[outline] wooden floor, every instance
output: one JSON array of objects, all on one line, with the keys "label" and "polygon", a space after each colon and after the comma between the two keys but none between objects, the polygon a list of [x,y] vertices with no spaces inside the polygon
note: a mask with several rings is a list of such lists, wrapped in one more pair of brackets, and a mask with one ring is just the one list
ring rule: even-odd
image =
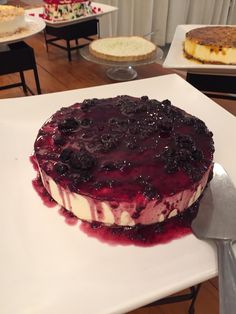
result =
[{"label": "wooden floor", "polygon": [[[47,54],[44,42],[43,34],[39,34],[25,41],[34,48],[38,69],[42,91],[44,93],[48,93],[81,88],[97,85],[112,84],[115,82],[107,78],[103,67],[90,63],[82,59],[77,51],[72,53],[73,58],[72,62],[68,62],[66,52],[54,47],[50,47]],[[218,314],[218,287],[217,278],[213,279],[203,283],[198,297],[196,303],[196,310],[195,314]],[[149,308],[138,309],[129,313],[130,314],[187,314],[188,310],[189,302],[182,302],[169,305],[165,305]],[[138,68],[138,79],[155,76],[168,73],[168,71],[163,69],[160,65],[152,65]],[[0,91],[0,99],[15,97],[20,97],[25,96],[21,88],[17,88]],[[8,84],[14,83],[19,79],[17,73],[12,75],[0,76],[0,86]],[[236,115],[236,101],[224,101],[220,104],[233,114]],[[35,91],[35,86],[32,72],[28,71],[26,78],[27,82],[31,89]],[[179,73],[184,77],[185,73]]]}]

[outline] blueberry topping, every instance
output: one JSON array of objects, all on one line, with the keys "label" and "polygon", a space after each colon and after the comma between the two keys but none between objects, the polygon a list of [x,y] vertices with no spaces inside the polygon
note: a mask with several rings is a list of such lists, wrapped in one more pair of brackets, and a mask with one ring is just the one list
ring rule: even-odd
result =
[{"label": "blueberry topping", "polygon": [[179,150],[177,155],[178,161],[182,163],[190,161],[192,158],[192,154],[189,150],[182,148],[184,149],[181,149]]},{"label": "blueberry topping", "polygon": [[116,166],[117,168],[118,169],[122,172],[126,171],[128,169],[132,166],[132,163],[126,160],[122,160],[124,161],[117,162]]},{"label": "blueberry topping", "polygon": [[68,118],[58,124],[58,128],[61,132],[65,133],[69,133],[75,131],[79,126],[79,122],[74,118]]},{"label": "blueberry topping", "polygon": [[207,128],[204,122],[198,119],[195,119],[195,122],[194,127],[196,131],[197,134],[207,134]]},{"label": "blueberry topping", "polygon": [[115,186],[119,185],[118,181],[110,179],[110,180],[99,181],[95,181],[93,184],[93,187],[98,190],[104,188],[104,187],[107,188],[111,188]]},{"label": "blueberry topping", "polygon": [[81,186],[84,183],[90,181],[92,177],[91,176],[88,172],[82,172],[78,174],[72,174],[70,177],[70,181],[71,181],[70,185],[70,189],[74,192],[78,192],[78,190]]},{"label": "blueberry topping", "polygon": [[126,144],[127,148],[131,150],[135,150],[138,146],[136,139],[129,139],[129,140]]},{"label": "blueberry topping", "polygon": [[118,119],[113,117],[108,120],[109,125],[114,125],[118,124]]},{"label": "blueberry topping", "polygon": [[159,109],[160,103],[160,102],[154,99],[153,99],[149,101],[147,105],[147,108],[149,112],[151,111],[155,111]]},{"label": "blueberry topping", "polygon": [[197,148],[196,150],[192,152],[192,156],[194,160],[199,161],[201,161],[203,159],[203,155],[202,151],[198,150]]},{"label": "blueberry topping", "polygon": [[177,145],[180,148],[184,148],[189,149],[191,150],[194,146],[194,142],[191,136],[187,135],[177,135],[175,138],[176,147]]},{"label": "blueberry topping", "polygon": [[148,101],[149,100],[148,96],[142,96],[141,99],[143,101]]},{"label": "blueberry topping", "polygon": [[85,119],[81,120],[81,126],[84,127],[88,127],[92,124],[92,120],[87,118],[83,118]]},{"label": "blueberry topping", "polygon": [[116,164],[115,164],[112,162],[106,162],[101,165],[101,170],[104,171],[112,171],[117,170]]},{"label": "blueberry topping", "polygon": [[114,134],[102,134],[100,138],[100,140],[102,144],[102,150],[105,152],[109,151],[117,147],[119,143],[119,141],[118,137]]},{"label": "blueberry topping", "polygon": [[136,113],[137,109],[137,107],[133,101],[128,101],[124,103],[123,102],[121,112],[125,115],[131,115]]},{"label": "blueberry topping", "polygon": [[142,176],[143,175],[139,175],[139,176],[135,178],[135,182],[142,186],[148,186],[149,184],[149,182],[150,178]]},{"label": "blueberry topping", "polygon": [[55,172],[59,175],[63,175],[64,174],[69,170],[68,166],[60,162],[59,162],[55,164],[54,167]]},{"label": "blueberry topping", "polygon": [[169,159],[165,165],[165,169],[168,174],[172,174],[177,172],[179,168],[178,165],[178,161],[175,159]]},{"label": "blueberry topping", "polygon": [[91,110],[91,108],[95,106],[96,100],[97,99],[86,99],[86,101],[85,99],[81,105],[80,104],[80,108],[83,112],[87,112]]},{"label": "blueberry topping", "polygon": [[165,106],[171,106],[171,101],[167,99],[164,100],[160,103],[163,104]]},{"label": "blueberry topping", "polygon": [[59,157],[59,159],[63,162],[65,162],[69,161],[70,158],[73,152],[73,150],[69,148],[65,148],[61,153]]},{"label": "blueberry topping", "polygon": [[75,151],[71,154],[69,162],[70,166],[75,169],[80,169],[85,170],[92,169],[95,165],[95,159],[91,154],[84,150],[80,150],[82,151]]},{"label": "blueberry topping", "polygon": [[[192,183],[202,178],[212,161],[214,149],[212,134],[207,128],[204,122],[188,114],[184,111],[172,105],[168,99],[161,102],[144,96],[140,98],[125,96],[103,99],[88,99],[60,110],[40,129],[35,145],[35,153],[40,167],[57,182],[70,189],[98,199],[105,199],[116,202],[123,200],[128,202],[134,199],[137,203],[149,200],[156,200],[163,196],[191,187]],[[143,213],[136,208],[133,212],[133,219]],[[173,178],[176,183],[173,188]]]},{"label": "blueberry topping", "polygon": [[140,133],[140,126],[136,124],[129,126],[129,132],[131,135],[135,135]]},{"label": "blueberry topping", "polygon": [[195,118],[187,116],[188,117],[184,117],[183,122],[185,124],[189,126],[193,126],[195,121]]},{"label": "blueberry topping", "polygon": [[59,134],[55,134],[53,137],[53,142],[54,140],[55,145],[61,146],[65,144],[66,140],[65,139],[62,135]]},{"label": "blueberry topping", "polygon": [[157,192],[155,188],[156,187],[150,186],[152,185],[147,185],[146,187],[145,185],[144,193],[143,191],[144,196],[148,198],[149,200],[154,199],[157,197]]}]

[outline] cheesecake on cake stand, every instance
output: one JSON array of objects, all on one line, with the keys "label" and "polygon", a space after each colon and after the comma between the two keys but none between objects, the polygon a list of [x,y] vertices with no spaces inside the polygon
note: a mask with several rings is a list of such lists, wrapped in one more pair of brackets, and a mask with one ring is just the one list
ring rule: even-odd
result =
[{"label": "cheesecake on cake stand", "polygon": [[119,37],[110,37],[96,40],[91,42],[90,45],[85,47],[80,50],[81,56],[88,61],[96,63],[107,67],[106,74],[110,79],[117,81],[125,81],[132,80],[136,78],[138,74],[134,67],[150,64],[157,62],[162,59],[163,55],[163,51],[153,43],[147,40],[142,37],[136,36],[123,36]]}]

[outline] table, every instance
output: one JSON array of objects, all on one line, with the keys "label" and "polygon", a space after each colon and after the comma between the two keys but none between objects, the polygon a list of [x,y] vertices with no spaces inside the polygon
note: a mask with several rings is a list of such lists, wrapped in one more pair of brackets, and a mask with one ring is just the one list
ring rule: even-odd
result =
[{"label": "table", "polygon": [[197,73],[187,72],[186,80],[195,87],[203,92],[210,97],[213,97],[225,99],[231,99],[236,100],[236,76],[234,75],[226,75],[220,74],[222,75],[209,74]]},{"label": "table", "polygon": [[[94,2],[92,2],[92,6],[98,10],[93,15],[83,16],[77,19],[73,20],[53,22],[45,19],[46,26],[44,32],[46,47],[48,52],[48,45],[52,45],[67,51],[68,60],[71,61],[71,51],[79,49],[87,44],[79,44],[79,39],[85,39],[89,42],[95,38],[100,36],[99,19],[104,15],[109,14],[116,11],[117,7],[112,6]],[[43,12],[43,8],[39,7],[26,10],[27,15],[41,16]],[[60,43],[56,42],[65,41],[65,46]],[[71,41],[75,41],[75,45],[71,46]]]},{"label": "table", "polygon": [[[3,185],[1,189],[1,201],[4,208],[0,222],[0,240],[1,252],[0,287],[2,295],[0,306],[2,313],[24,313],[28,310],[36,314],[42,313],[75,314],[79,313],[98,314],[124,313],[159,299],[190,286],[216,276],[217,272],[216,255],[214,247],[210,242],[201,241],[190,235],[163,245],[146,248],[131,246],[111,246],[88,237],[75,226],[71,227],[65,224],[56,209],[49,209],[44,207],[31,185],[31,181],[35,175],[28,158],[32,151],[34,139],[40,126],[55,110],[86,98],[109,97],[120,94],[127,94],[138,96],[145,94],[152,98],[164,99],[169,98],[174,104],[203,119],[214,134],[216,148],[215,161],[222,163],[236,184],[236,167],[232,157],[236,152],[235,143],[230,140],[236,131],[235,118],[177,75],[171,74],[153,78],[81,89],[64,92],[31,97],[5,100],[0,100],[1,133],[0,138],[3,147],[8,147],[8,155],[0,154],[0,166]],[[14,140],[15,145],[9,145]]]},{"label": "table", "polygon": [[25,19],[26,24],[26,28],[20,32],[17,32],[14,34],[6,36],[0,38],[0,75],[4,75],[19,72],[20,76],[20,82],[12,84],[5,85],[0,87],[0,90],[21,86],[25,94],[29,93],[34,94],[32,90],[27,86],[24,75],[24,71],[33,70],[34,77],[37,91],[38,94],[41,94],[41,90],[35,58],[34,49],[29,45],[25,41],[25,39],[35,35],[41,31],[45,28],[45,23],[41,19],[29,16],[26,16]]},{"label": "table", "polygon": [[0,86],[0,90],[8,89],[9,88],[22,87],[26,96],[29,91],[33,96],[33,92],[26,83],[24,73],[24,71],[33,70],[36,88],[38,94],[41,94],[41,89],[40,84],[34,52],[33,48],[23,41],[12,43],[8,45],[1,45],[2,49],[0,52],[0,75],[4,75],[12,73],[19,72],[20,76],[20,82],[2,86]]},{"label": "table", "polygon": [[[90,20],[78,23],[60,27],[55,27],[47,25],[44,31],[46,47],[48,52],[48,45],[52,45],[67,51],[68,59],[71,62],[71,51],[76,50],[88,44],[79,44],[79,39],[83,38],[89,41],[93,40],[95,35],[99,37],[100,36],[99,29],[99,20],[95,18],[95,19]],[[66,42],[66,47],[55,42],[63,40]],[[76,45],[71,47],[70,41],[74,40]],[[47,35],[51,35],[50,39]]]}]

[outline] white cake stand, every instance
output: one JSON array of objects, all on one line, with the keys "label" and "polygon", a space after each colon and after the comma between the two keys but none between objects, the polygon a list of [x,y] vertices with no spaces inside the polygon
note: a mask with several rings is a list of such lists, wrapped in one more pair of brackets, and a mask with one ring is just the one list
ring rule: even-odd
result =
[{"label": "white cake stand", "polygon": [[86,46],[82,48],[81,47],[80,52],[81,56],[88,61],[96,63],[108,67],[106,71],[107,76],[112,79],[118,81],[127,81],[135,79],[137,76],[137,72],[133,67],[146,65],[152,63],[157,62],[162,59],[163,55],[163,51],[158,47],[157,48],[156,54],[149,58],[144,60],[136,61],[123,62],[113,61],[104,60],[96,57],[92,55],[89,51],[89,48],[90,47]]}]

